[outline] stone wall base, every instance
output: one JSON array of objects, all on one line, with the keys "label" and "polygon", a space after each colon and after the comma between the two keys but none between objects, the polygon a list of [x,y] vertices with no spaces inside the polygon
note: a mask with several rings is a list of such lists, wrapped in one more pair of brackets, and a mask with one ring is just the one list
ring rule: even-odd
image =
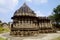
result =
[{"label": "stone wall base", "polygon": [[12,31],[11,30],[10,35],[15,36],[35,36],[41,33],[55,33],[57,31],[53,30],[41,30],[37,31]]}]

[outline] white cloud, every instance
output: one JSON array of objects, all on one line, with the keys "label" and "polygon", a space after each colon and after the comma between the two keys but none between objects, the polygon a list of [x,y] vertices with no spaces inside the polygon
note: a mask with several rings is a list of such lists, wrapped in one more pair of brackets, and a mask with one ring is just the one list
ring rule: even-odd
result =
[{"label": "white cloud", "polygon": [[35,12],[37,15],[38,16],[45,16],[43,13],[39,11],[35,11]]},{"label": "white cloud", "polygon": [[10,10],[13,10],[18,3],[18,0],[0,0],[0,13],[6,13]]},{"label": "white cloud", "polygon": [[49,17],[47,16],[51,15],[51,12],[44,13],[38,10],[35,11],[35,12],[37,16],[40,16],[45,17],[43,16]]},{"label": "white cloud", "polygon": [[8,9],[2,8],[0,8],[0,13],[7,13],[8,11]]},{"label": "white cloud", "polygon": [[32,2],[32,0],[26,0],[26,2]]},{"label": "white cloud", "polygon": [[47,0],[40,0],[40,3],[47,3],[49,1]]},{"label": "white cloud", "polygon": [[0,0],[0,6],[1,4],[4,5],[5,3],[5,1],[4,0]]},{"label": "white cloud", "polygon": [[12,9],[13,8],[18,4],[18,0],[7,0],[6,2],[8,3],[6,4],[8,8]]},{"label": "white cloud", "polygon": [[45,13],[38,10],[34,12],[38,15],[36,16],[41,16],[45,17],[46,16],[47,17],[52,14],[50,13],[52,12],[49,12]]},{"label": "white cloud", "polygon": [[26,0],[26,2],[31,2],[35,4],[44,4],[48,2],[48,0]]}]

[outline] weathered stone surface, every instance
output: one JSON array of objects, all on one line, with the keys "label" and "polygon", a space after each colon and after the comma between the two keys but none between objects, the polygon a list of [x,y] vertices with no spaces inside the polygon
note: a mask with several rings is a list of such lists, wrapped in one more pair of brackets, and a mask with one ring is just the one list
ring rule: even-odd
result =
[{"label": "weathered stone surface", "polygon": [[35,11],[33,11],[24,3],[22,7],[16,11],[13,17],[12,16],[13,22],[11,28],[11,32],[9,33],[13,36],[32,36],[36,35],[40,33],[49,33],[56,32],[56,31],[52,29],[54,29],[52,25],[52,21],[47,17],[36,17],[36,14],[33,12]]}]

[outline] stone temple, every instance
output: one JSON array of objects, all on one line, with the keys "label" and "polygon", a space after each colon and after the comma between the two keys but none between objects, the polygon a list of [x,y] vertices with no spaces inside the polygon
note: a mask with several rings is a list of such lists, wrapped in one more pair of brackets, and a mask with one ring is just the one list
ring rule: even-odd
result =
[{"label": "stone temple", "polygon": [[15,36],[32,36],[37,35],[41,33],[51,33],[56,32],[53,27],[52,25],[52,21],[47,17],[37,17],[33,10],[30,9],[26,4],[25,2],[19,9],[15,11],[13,18],[12,16],[13,22],[11,26],[11,30],[10,35]]}]

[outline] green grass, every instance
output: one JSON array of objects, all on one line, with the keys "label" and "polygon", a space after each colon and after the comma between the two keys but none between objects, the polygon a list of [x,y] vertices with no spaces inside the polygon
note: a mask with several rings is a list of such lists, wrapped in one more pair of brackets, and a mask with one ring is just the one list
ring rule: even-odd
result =
[{"label": "green grass", "polygon": [[0,33],[3,33],[4,30],[1,26],[0,29]]},{"label": "green grass", "polygon": [[5,33],[6,32],[10,32],[10,29],[8,28],[4,28]]},{"label": "green grass", "polygon": [[10,32],[10,29],[8,28],[3,28],[3,27],[0,23],[0,35],[1,33]]},{"label": "green grass", "polygon": [[7,39],[0,37],[0,40],[7,40]]},{"label": "green grass", "polygon": [[0,27],[0,35],[1,33],[10,32],[10,30],[11,29],[7,28]]},{"label": "green grass", "polygon": [[60,37],[56,37],[58,38],[54,38],[53,40],[60,40]]}]

